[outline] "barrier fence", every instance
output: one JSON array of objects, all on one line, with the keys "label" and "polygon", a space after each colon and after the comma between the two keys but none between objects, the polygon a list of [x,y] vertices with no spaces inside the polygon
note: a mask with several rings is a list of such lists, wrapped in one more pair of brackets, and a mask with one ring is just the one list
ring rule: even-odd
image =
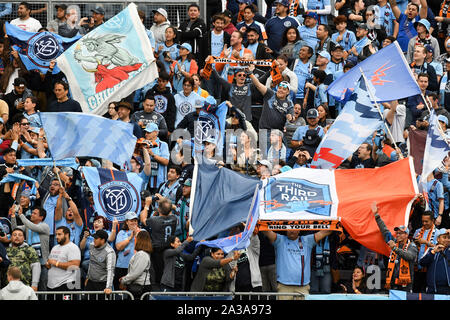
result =
[{"label": "barrier fence", "polygon": [[111,294],[106,295],[103,291],[39,291],[35,293],[38,297],[38,300],[74,300],[78,301],[101,300],[135,300],[134,296],[128,291],[112,291]]}]

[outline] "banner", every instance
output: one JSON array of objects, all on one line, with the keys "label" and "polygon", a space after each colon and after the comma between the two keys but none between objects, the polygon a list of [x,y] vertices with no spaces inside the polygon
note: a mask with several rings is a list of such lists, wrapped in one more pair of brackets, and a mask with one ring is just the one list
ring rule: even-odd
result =
[{"label": "banner", "polygon": [[427,135],[427,130],[421,130],[417,129],[415,130],[409,129],[408,131],[407,148],[409,152],[409,156],[413,157],[414,161],[414,166],[416,174],[419,175],[422,173],[423,160],[426,143]]},{"label": "banner", "polygon": [[[225,135],[226,119],[228,108],[226,102],[223,102],[216,107],[214,103],[211,108],[201,108],[198,119],[195,124],[194,148],[194,152],[203,150],[203,143],[206,141],[214,142],[216,146],[215,153],[218,156],[222,156],[223,152],[224,139]],[[208,97],[206,101],[208,101],[213,98]]]},{"label": "banner", "polygon": [[377,108],[372,104],[368,90],[374,90],[370,86],[368,89],[362,76],[359,82],[359,88],[351,95],[350,99],[345,105],[343,109],[329,129],[317,148],[312,160],[311,167],[325,169],[332,168],[336,168],[356,151],[361,144],[367,140],[379,127],[383,125],[383,120],[381,115]]},{"label": "banner", "polygon": [[101,158],[109,160],[121,166],[126,162],[131,159],[136,143],[137,139],[133,134],[133,128],[132,124],[121,121],[117,121],[94,115],[76,112],[45,112],[40,114],[42,123],[47,139],[48,146],[53,160],[58,160],[80,156],[85,156]]},{"label": "banner", "polygon": [[294,169],[263,180],[263,185],[260,191],[260,208],[259,217],[263,230],[286,230],[290,229],[307,230],[340,230],[339,220],[352,238],[369,249],[388,256],[390,251],[379,230],[370,206],[375,200],[378,205],[380,215],[393,234],[395,226],[408,225],[409,216],[412,203],[418,194],[418,190],[411,158],[407,158],[379,168],[369,169],[330,170],[302,168]]},{"label": "banner", "polygon": [[193,178],[191,196],[190,219],[190,229],[189,234],[193,236],[196,241],[209,239],[230,228],[241,222],[246,221],[251,207],[256,186],[261,182],[257,179],[245,176],[226,168],[220,168],[212,164],[208,164],[202,161],[202,163],[195,163]]},{"label": "banner", "polygon": [[67,50],[57,59],[57,63],[68,79],[73,98],[79,102],[84,112],[102,115],[107,112],[107,105],[112,101],[118,101],[126,97],[134,91],[143,87],[158,77],[156,63],[148,36],[138,14],[136,5],[132,2],[128,7],[83,37]]},{"label": "banner", "polygon": [[[58,57],[82,36],[78,35],[72,38],[66,38],[54,33],[46,31],[37,33],[25,31],[5,21],[5,29],[13,49],[17,51],[23,63],[28,70],[34,70],[36,69],[43,73],[47,73],[50,62]],[[53,70],[53,74],[60,72],[57,64]]]},{"label": "banner", "polygon": [[141,210],[141,198],[140,194],[142,189],[143,181],[137,173],[127,173],[122,171],[91,167],[82,167],[82,172],[90,189],[93,193],[94,205],[97,214],[102,216],[113,222],[115,217],[119,222],[123,222],[127,212],[135,212],[139,217]]},{"label": "banner", "polygon": [[352,68],[350,70],[330,84],[327,90],[328,94],[341,101],[346,99],[349,95],[349,91],[353,91],[356,87],[357,83],[361,76],[361,69],[374,87],[374,95],[376,100],[380,102],[390,101],[416,95],[421,93],[420,89],[416,81],[397,41],[380,50]]},{"label": "banner", "polygon": [[389,300],[450,300],[450,295],[436,294],[416,293],[412,293],[404,291],[398,290],[390,290],[389,293]]},{"label": "banner", "polygon": [[244,249],[248,247],[250,243],[250,239],[256,226],[258,221],[259,205],[259,193],[256,189],[254,195],[250,211],[247,219],[245,225],[244,231],[238,234],[230,236],[225,238],[221,238],[216,240],[199,242],[195,246],[204,245],[208,247],[214,247],[222,249],[226,254],[234,250],[240,250]]}]

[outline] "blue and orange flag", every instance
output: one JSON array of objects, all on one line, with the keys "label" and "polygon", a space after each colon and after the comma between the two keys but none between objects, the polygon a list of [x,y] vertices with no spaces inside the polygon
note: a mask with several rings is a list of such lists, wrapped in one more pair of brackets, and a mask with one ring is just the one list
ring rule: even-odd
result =
[{"label": "blue and orange flag", "polygon": [[328,94],[340,101],[344,101],[350,96],[349,91],[354,91],[361,76],[361,69],[374,88],[374,95],[377,102],[382,102],[400,99],[420,94],[420,89],[405,58],[397,41],[372,55],[351,69],[342,76],[329,85],[327,90]]}]

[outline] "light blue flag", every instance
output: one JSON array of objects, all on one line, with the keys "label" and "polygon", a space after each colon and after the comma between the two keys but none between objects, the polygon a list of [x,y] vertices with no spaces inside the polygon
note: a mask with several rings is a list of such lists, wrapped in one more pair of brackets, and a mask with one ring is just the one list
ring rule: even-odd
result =
[{"label": "light blue flag", "polygon": [[359,146],[381,126],[383,125],[383,120],[378,110],[372,103],[364,80],[361,76],[359,87],[351,96],[349,101],[345,104],[344,108],[329,129],[327,133],[323,138],[318,147],[311,163],[311,167],[325,169],[332,168],[336,168],[357,150]]},{"label": "light blue flag", "polygon": [[244,231],[238,234],[234,235],[228,237],[215,240],[199,242],[196,246],[203,245],[210,247],[214,247],[222,249],[226,253],[235,250],[241,250],[246,248],[249,246],[251,237],[258,221],[259,213],[259,206],[260,204],[258,188],[257,186],[255,192],[252,202],[251,208],[249,212],[248,217],[246,221]]},{"label": "light blue flag", "polygon": [[134,212],[139,216],[141,209],[141,198],[140,194],[142,189],[143,181],[137,173],[127,173],[122,171],[91,167],[82,167],[81,169],[88,185],[93,194],[94,206],[97,213],[112,222],[115,218],[120,222],[124,221],[127,212]]},{"label": "light blue flag", "polygon": [[106,114],[108,104],[113,101],[119,101],[159,77],[152,48],[144,26],[139,17],[136,4],[131,3],[122,11],[84,36],[57,58],[57,64],[67,77],[73,98],[80,103],[83,112],[101,115]]},{"label": "light blue flag", "polygon": [[448,156],[450,149],[447,138],[445,134],[440,127],[438,121],[437,116],[434,112],[434,110],[432,110],[429,121],[429,125],[425,148],[423,162],[421,177],[421,184],[426,183],[429,174],[433,172],[436,168],[440,166],[445,157]]},{"label": "light blue flag", "polygon": [[340,101],[346,100],[350,95],[349,93],[357,88],[357,84],[361,76],[361,69],[374,87],[374,95],[379,102],[390,101],[416,95],[421,93],[420,89],[402,52],[399,45],[396,40],[394,43],[380,50],[352,68],[350,70],[330,84],[327,90],[328,94]]},{"label": "light blue flag", "polygon": [[[48,70],[50,62],[55,59],[74,43],[81,38],[81,34],[71,38],[66,38],[54,33],[46,31],[37,33],[25,31],[5,21],[5,28],[9,39],[14,48],[18,53],[27,70],[34,70],[36,69],[45,74]],[[53,74],[60,72],[60,71],[57,65],[53,70]]]},{"label": "light blue flag", "polygon": [[41,120],[47,138],[47,142],[53,159],[58,160],[80,156],[86,156],[107,159],[120,166],[131,159],[136,143],[137,139],[133,134],[133,128],[132,124],[121,121],[117,121],[94,115],[74,112],[46,112],[41,114]]},{"label": "light blue flag", "polygon": [[76,161],[75,158],[71,158],[59,160],[54,160],[50,158],[31,158],[29,159],[17,159],[17,162],[19,166],[24,166],[22,167],[31,166],[55,166],[68,167],[72,168],[76,170],[78,169],[79,165]]}]

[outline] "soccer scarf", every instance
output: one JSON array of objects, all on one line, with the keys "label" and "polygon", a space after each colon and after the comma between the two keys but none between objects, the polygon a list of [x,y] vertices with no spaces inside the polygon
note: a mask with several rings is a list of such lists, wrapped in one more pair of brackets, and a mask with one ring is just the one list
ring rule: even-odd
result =
[{"label": "soccer scarf", "polygon": [[450,4],[450,0],[447,0],[442,3],[442,5],[439,14],[440,17],[449,18],[450,18],[450,9],[449,11]]},{"label": "soccer scarf", "polygon": [[[433,239],[436,231],[436,229],[435,225],[433,225],[432,229],[428,232],[426,240],[428,242]],[[424,227],[422,227],[419,232],[418,237],[419,239],[423,238],[425,230]],[[425,251],[429,248],[427,247],[429,246],[425,245]]]},{"label": "soccer scarf", "polygon": [[274,85],[278,85],[283,79],[280,71],[274,60],[267,59],[261,60],[242,60],[227,58],[211,57],[213,58],[208,59],[203,70],[203,76],[207,81],[210,77],[212,72],[212,63],[219,63],[232,64],[240,66],[247,66],[251,65],[267,67],[271,67],[271,71],[272,81]]},{"label": "soccer scarf", "polygon": [[369,39],[366,37],[364,37],[356,42],[354,46],[355,46],[358,53],[359,54],[361,53],[364,47],[368,44],[369,44]]},{"label": "soccer scarf", "polygon": [[[395,279],[395,284],[405,286],[411,283],[411,277],[409,265],[409,262],[401,258],[400,259],[399,275],[397,279]],[[388,265],[386,273],[386,281],[385,288],[390,290],[391,281],[395,266],[395,264],[398,258],[398,254],[392,249],[390,256]],[[410,240],[408,240],[406,244],[402,247],[403,250],[407,250],[410,244]],[[396,246],[398,249],[399,245],[397,242]]]}]

